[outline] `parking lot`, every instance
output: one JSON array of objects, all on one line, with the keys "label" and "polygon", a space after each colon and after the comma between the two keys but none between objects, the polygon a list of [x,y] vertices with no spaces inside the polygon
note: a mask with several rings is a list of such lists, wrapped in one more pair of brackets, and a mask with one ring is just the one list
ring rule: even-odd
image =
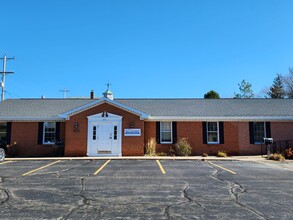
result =
[{"label": "parking lot", "polygon": [[293,219],[293,164],[286,162],[282,163],[276,162],[214,161],[171,160],[31,160],[25,161],[7,161],[0,163],[0,219],[127,219]]}]

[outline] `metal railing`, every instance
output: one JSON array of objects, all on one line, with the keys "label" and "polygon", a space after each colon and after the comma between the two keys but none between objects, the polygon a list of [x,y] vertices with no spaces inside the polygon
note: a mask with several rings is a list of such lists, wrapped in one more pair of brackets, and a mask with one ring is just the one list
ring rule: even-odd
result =
[{"label": "metal railing", "polygon": [[284,140],[280,141],[274,141],[272,145],[271,144],[270,149],[271,153],[278,153],[283,154],[285,150],[289,148],[293,148],[293,140]]}]

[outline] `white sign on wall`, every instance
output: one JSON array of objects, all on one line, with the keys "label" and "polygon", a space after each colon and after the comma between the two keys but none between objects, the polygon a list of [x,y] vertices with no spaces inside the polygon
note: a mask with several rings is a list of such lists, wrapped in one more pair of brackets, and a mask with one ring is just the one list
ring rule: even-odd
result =
[{"label": "white sign on wall", "polygon": [[141,136],[141,129],[124,129],[124,136]]}]

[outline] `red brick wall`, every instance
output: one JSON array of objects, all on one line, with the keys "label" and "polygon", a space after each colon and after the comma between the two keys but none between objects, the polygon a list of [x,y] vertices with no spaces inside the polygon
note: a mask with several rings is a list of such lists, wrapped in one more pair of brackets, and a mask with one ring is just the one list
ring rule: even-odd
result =
[{"label": "red brick wall", "polygon": [[293,122],[272,122],[271,125],[271,133],[272,139],[273,137],[275,141],[286,140],[293,140]]},{"label": "red brick wall", "polygon": [[261,152],[261,145],[257,144],[250,144],[250,139],[249,126],[249,122],[238,122],[238,130],[239,150],[239,154],[242,155],[249,155],[260,154]]},{"label": "red brick wall", "polygon": [[[261,144],[250,144],[249,123],[250,122],[238,122],[239,140],[239,154],[242,155],[252,155],[261,154],[261,152],[265,153],[265,150],[264,145],[262,151],[261,148]],[[270,123],[271,127],[271,137],[275,140],[273,141],[282,140],[293,140],[293,123],[291,122],[272,122]]]},{"label": "red brick wall", "polygon": [[[38,122],[14,122],[12,123],[11,132],[11,149],[13,149],[13,153],[15,153],[15,156],[52,156],[53,152],[53,146],[51,145],[38,145]],[[64,140],[65,130],[65,123],[60,123],[60,138]]]},{"label": "red brick wall", "polygon": [[[187,138],[192,148],[192,155],[201,155],[205,153],[212,155],[217,153],[219,150],[223,150],[227,152],[231,155],[238,155],[239,151],[238,138],[238,134],[237,129],[238,125],[237,122],[224,122],[224,144],[203,144],[203,139],[202,122],[177,122],[177,140],[181,138]],[[156,122],[145,122],[145,144],[152,137],[156,137]],[[157,144],[157,152],[164,152],[168,153],[170,149],[173,145],[171,144]]]},{"label": "red brick wall", "polygon": [[[151,137],[156,137],[156,122],[144,122],[137,116],[128,112],[107,104],[103,104],[75,115],[71,117],[69,121],[60,123],[60,137],[65,140],[65,152],[66,156],[85,156],[87,149],[87,116],[97,114],[106,111],[110,113],[123,116],[122,122],[122,152],[123,156],[134,155],[144,155],[144,146]],[[250,144],[249,127],[249,122],[224,122],[224,144],[214,145],[203,144],[202,129],[202,122],[177,122],[177,139],[182,138],[188,138],[192,148],[193,155],[200,155],[203,153],[207,153],[211,155],[216,153],[220,150],[224,150],[231,155],[247,155],[260,154],[260,145]],[[16,151],[17,156],[48,156],[52,155],[52,145],[38,145],[38,122],[13,122],[11,130],[11,146],[16,142],[16,147],[13,147]],[[271,122],[271,134],[274,140],[293,140],[293,122]],[[124,128],[129,128],[130,122],[134,122],[134,128],[141,128],[142,134],[140,137],[125,137],[123,134]],[[157,144],[157,152],[168,152],[173,145]],[[79,122],[79,132],[74,132],[74,123]]]},{"label": "red brick wall", "polygon": [[[139,116],[135,115],[131,113],[116,107],[109,104],[102,104],[97,106],[72,116],[71,116],[69,121],[67,121],[66,126],[65,154],[67,156],[86,156],[87,148],[88,121],[87,117],[93,115],[106,111],[106,112],[122,116],[122,155],[127,156],[144,155],[144,121],[140,120]],[[141,128],[141,136],[137,137],[124,137],[124,128],[130,128],[130,123],[134,121],[134,128]],[[78,121],[79,127],[79,132],[74,132],[74,123]]]}]

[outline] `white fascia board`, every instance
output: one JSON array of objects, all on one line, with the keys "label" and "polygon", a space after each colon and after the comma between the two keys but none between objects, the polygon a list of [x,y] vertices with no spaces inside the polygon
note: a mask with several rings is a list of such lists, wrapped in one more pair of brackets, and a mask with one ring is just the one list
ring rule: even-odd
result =
[{"label": "white fascia board", "polygon": [[293,121],[293,116],[254,116],[234,117],[190,117],[170,116],[152,116],[148,118],[147,117],[146,121],[200,121],[198,122],[207,121],[231,121],[229,122],[242,121],[244,122],[251,121]]},{"label": "white fascia board", "polygon": [[106,103],[110,104],[119,108],[135,114],[139,116],[140,116],[141,119],[145,119],[149,117],[149,115],[145,114],[145,113],[130,107],[115,101],[104,97],[100,99],[89,103],[87,104],[71,110],[59,115],[62,118],[69,120],[70,116],[71,116],[83,111],[99,105],[105,103]]}]

